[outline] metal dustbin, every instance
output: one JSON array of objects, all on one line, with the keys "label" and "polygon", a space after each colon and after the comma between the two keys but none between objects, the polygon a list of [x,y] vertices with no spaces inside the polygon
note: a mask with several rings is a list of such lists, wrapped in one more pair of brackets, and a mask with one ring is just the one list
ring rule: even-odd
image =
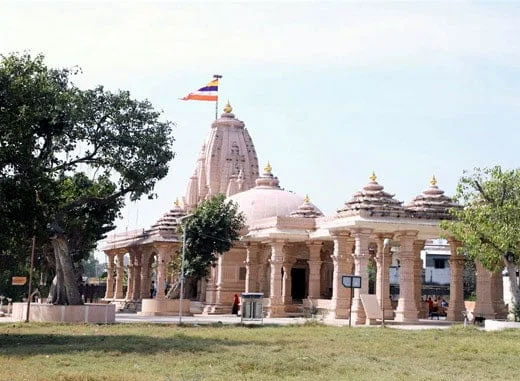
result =
[{"label": "metal dustbin", "polygon": [[263,303],[264,293],[241,293],[241,322],[250,321],[258,321],[263,323]]}]

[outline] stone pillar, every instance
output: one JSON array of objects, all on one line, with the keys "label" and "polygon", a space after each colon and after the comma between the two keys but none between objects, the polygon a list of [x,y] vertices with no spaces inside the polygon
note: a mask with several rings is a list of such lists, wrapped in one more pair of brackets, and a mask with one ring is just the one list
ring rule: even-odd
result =
[{"label": "stone pillar", "polygon": [[475,263],[476,269],[476,299],[475,306],[473,314],[476,317],[483,317],[492,319],[495,318],[495,314],[493,305],[492,301],[491,288],[491,283],[492,273],[483,267],[480,263],[476,261]]},{"label": "stone pillar", "polygon": [[[385,249],[384,244],[385,239],[390,239],[392,235],[379,235],[377,239],[377,245],[376,264],[377,268],[376,285],[376,293],[377,299],[381,307],[384,307],[384,313],[385,319],[393,319],[393,310],[390,298],[389,271],[392,259],[392,255],[390,249],[390,244]],[[382,260],[384,255],[384,261]]]},{"label": "stone pillar", "polygon": [[246,261],[245,260],[246,268],[245,293],[253,292],[257,292],[258,290],[257,282],[258,278],[258,256],[259,248],[258,244],[254,243],[247,244]]},{"label": "stone pillar", "polygon": [[150,291],[150,272],[149,274],[151,256],[151,252],[147,250],[141,253],[141,260],[140,283],[140,299],[146,299],[151,298]]},{"label": "stone pillar", "polygon": [[203,277],[200,281],[200,290],[199,299],[197,299],[201,302],[205,302],[206,300],[206,294],[207,278]]},{"label": "stone pillar", "polygon": [[141,290],[141,269],[142,271],[141,262],[142,253],[141,249],[135,251],[134,258],[134,278],[133,287],[132,300],[137,301],[141,300],[142,297],[140,292]]},{"label": "stone pillar", "polygon": [[114,297],[114,255],[112,254],[107,254],[107,279],[106,288],[105,299],[113,299]]},{"label": "stone pillar", "polygon": [[450,297],[447,315],[447,320],[456,321],[460,321],[464,320],[462,313],[465,309],[464,301],[463,280],[464,257],[458,253],[458,248],[460,247],[460,243],[454,240],[449,240],[451,256],[449,261],[450,265]]},{"label": "stone pillar", "polygon": [[124,253],[119,253],[118,255],[117,253],[116,272],[116,277],[115,294],[114,299],[123,299],[124,297],[123,289],[124,269]]},{"label": "stone pillar", "polygon": [[134,282],[134,267],[135,255],[133,250],[129,252],[129,259],[127,267],[127,288],[125,300],[129,301],[133,300]]},{"label": "stone pillar", "polygon": [[263,259],[263,256],[259,255],[259,262],[257,267],[258,277],[258,292],[262,292],[266,295],[265,279],[266,281],[266,265]]},{"label": "stone pillar", "polygon": [[167,265],[169,261],[169,255],[167,246],[157,246],[157,283],[156,285],[157,289],[156,300],[166,300],[165,293],[166,277]]},{"label": "stone pillar", "polygon": [[286,306],[292,304],[292,277],[291,270],[292,272],[293,261],[286,258],[282,265],[283,271],[283,279],[282,290],[283,302]]},{"label": "stone pillar", "polygon": [[422,278],[423,262],[421,258],[421,252],[424,248],[425,242],[424,240],[416,240],[413,245],[414,265],[414,292],[416,305],[418,312],[418,318],[426,318],[428,313],[426,308],[426,304],[422,298]]},{"label": "stone pillar", "polygon": [[284,242],[275,242],[277,241],[271,243],[271,257],[269,262],[271,267],[270,288],[270,298],[269,317],[284,316],[284,308],[282,294],[282,276],[281,272],[284,259]]},{"label": "stone pillar", "polygon": [[321,254],[322,242],[316,241],[312,241],[307,244],[309,251],[309,258],[308,263],[309,269],[309,273],[308,294],[311,299],[320,299],[320,289],[321,283],[320,274],[322,262],[321,259]]},{"label": "stone pillar", "polygon": [[334,269],[333,272],[333,286],[331,304],[332,317],[338,319],[346,319],[349,317],[351,297],[350,289],[345,288],[342,284],[342,276],[351,274],[352,270],[352,251],[354,242],[347,232],[340,233],[333,233],[334,250],[332,257]]},{"label": "stone pillar", "polygon": [[503,295],[503,280],[502,269],[492,273],[491,278],[491,298],[496,319],[506,319],[508,312],[505,305]]},{"label": "stone pillar", "polygon": [[396,312],[396,321],[405,322],[414,322],[418,321],[418,310],[416,305],[415,284],[414,271],[415,263],[414,242],[417,235],[417,231],[404,231],[399,233],[400,245],[400,261],[401,265],[400,270],[400,295]]},{"label": "stone pillar", "polygon": [[360,296],[369,293],[368,264],[370,255],[369,252],[369,240],[371,229],[360,229],[352,231],[355,241],[354,263],[355,267],[355,275],[361,276],[361,288],[355,288],[352,303],[352,323],[356,325],[363,324],[366,322],[366,314]]}]

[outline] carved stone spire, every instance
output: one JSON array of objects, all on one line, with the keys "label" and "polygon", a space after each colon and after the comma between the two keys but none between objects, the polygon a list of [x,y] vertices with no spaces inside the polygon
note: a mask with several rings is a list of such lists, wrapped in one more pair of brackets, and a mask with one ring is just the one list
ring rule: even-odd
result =
[{"label": "carved stone spire", "polygon": [[371,215],[386,216],[388,215],[398,217],[404,213],[402,202],[395,199],[393,194],[388,193],[384,191],[384,187],[378,183],[375,173],[371,173],[373,174],[369,177],[370,181],[361,191],[355,193],[351,199],[345,203],[344,207],[338,210],[338,216],[359,215],[366,214]]},{"label": "carved stone spire", "polygon": [[449,219],[453,218],[449,211],[451,208],[460,208],[460,205],[456,203],[450,198],[444,195],[444,191],[437,186],[437,179],[432,175],[429,188],[427,189],[421,194],[417,196],[408,204],[404,208],[413,216],[418,218]]},{"label": "carved stone spire", "polygon": [[310,201],[310,199],[308,195],[306,195],[303,204],[302,204],[295,210],[290,213],[291,218],[292,217],[309,218],[315,218],[323,216],[322,212],[315,207]]},{"label": "carved stone spire", "polygon": [[[224,112],[221,117],[212,123],[211,129],[201,150],[194,176],[197,180],[197,186],[193,185],[195,179],[191,179],[185,196],[190,208],[196,207],[192,203],[194,199],[193,192],[196,187],[197,199],[197,204],[211,196],[220,193],[227,194],[232,179],[236,184],[231,185],[231,192],[244,191],[254,187],[259,173],[257,156],[253,142],[243,122],[235,118],[232,107],[228,104],[224,108]],[[241,179],[238,177],[242,171]]]}]

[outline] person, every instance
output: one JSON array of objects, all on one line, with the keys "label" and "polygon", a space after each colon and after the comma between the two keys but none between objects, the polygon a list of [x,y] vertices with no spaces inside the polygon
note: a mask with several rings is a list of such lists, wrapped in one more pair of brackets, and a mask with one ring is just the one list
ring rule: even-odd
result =
[{"label": "person", "polygon": [[155,285],[154,281],[151,282],[150,291],[150,298],[153,299],[155,295]]},{"label": "person", "polygon": [[239,305],[239,299],[238,294],[235,294],[234,297],[234,299],[232,307],[232,314],[234,315],[238,315]]},{"label": "person", "polygon": [[443,298],[441,302],[441,307],[443,308],[447,308],[448,306],[448,304],[444,298]]},{"label": "person", "polygon": [[431,298],[432,297],[428,297],[427,303],[428,305],[428,313],[431,314],[429,313],[433,312],[433,302]]}]

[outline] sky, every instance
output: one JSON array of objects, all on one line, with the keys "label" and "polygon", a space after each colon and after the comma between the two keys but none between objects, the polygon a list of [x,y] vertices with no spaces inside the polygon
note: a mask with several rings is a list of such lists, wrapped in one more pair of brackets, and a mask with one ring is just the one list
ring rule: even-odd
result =
[{"label": "sky", "polygon": [[463,170],[499,164],[508,168],[518,167],[520,130],[520,1],[379,2],[366,0],[343,2],[117,2],[99,1],[39,2],[5,1],[0,2],[0,54],[27,51],[44,54],[51,67],[82,67],[82,74],[73,80],[81,87],[90,88],[102,83],[108,90],[127,89],[137,99],[149,99],[156,108],[163,111],[163,117],[174,122],[175,154],[168,176],[156,184],[157,199],[128,203],[117,223],[117,232],[148,227],[171,207],[176,198],[184,195],[188,178],[193,173],[198,152],[214,118],[214,104],[177,99],[206,84],[215,73],[223,75],[219,89],[222,106],[229,99],[236,117],[244,121],[254,141],[261,168],[269,160],[283,187],[310,198],[324,212],[330,215],[366,183],[373,170],[384,188],[406,203],[426,188],[433,173],[447,194],[452,195]]}]

